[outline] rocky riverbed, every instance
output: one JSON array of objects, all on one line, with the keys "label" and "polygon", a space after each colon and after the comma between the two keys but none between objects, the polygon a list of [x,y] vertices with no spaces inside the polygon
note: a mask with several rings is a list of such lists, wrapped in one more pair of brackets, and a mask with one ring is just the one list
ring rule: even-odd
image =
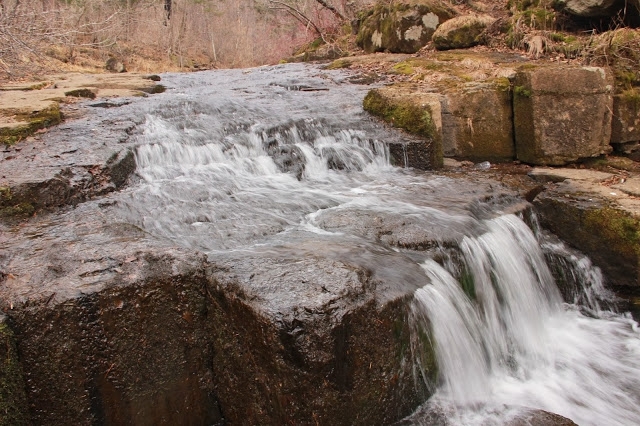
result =
[{"label": "rocky riverbed", "polygon": [[[281,66],[162,77],[167,92],[151,96],[87,100],[61,108],[68,121],[4,149],[0,170],[1,202],[0,296],[7,361],[0,373],[5,424],[223,424],[390,424],[411,414],[438,387],[438,368],[429,327],[414,331],[409,307],[416,291],[430,282],[423,261],[453,259],[463,240],[487,234],[496,217],[515,215],[532,222],[531,211],[539,211],[542,225],[592,257],[624,299],[617,303],[626,311],[638,297],[636,165],[632,160],[595,164],[605,171],[537,168],[511,162],[500,165],[446,160],[442,171],[418,170],[433,166],[432,143],[385,126],[362,111],[362,102],[371,87],[350,82],[361,76],[302,65]],[[538,413],[552,424],[564,424],[561,418]]]}]

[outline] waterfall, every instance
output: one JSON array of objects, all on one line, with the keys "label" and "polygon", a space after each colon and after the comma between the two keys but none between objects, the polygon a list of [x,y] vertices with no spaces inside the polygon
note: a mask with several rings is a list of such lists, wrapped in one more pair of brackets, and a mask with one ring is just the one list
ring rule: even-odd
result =
[{"label": "waterfall", "polygon": [[[284,257],[301,241],[309,242],[304,250],[317,256],[348,263],[344,253],[359,253],[355,263],[391,253],[416,267],[406,291],[427,283],[415,291],[411,309],[413,339],[411,346],[417,379],[425,380],[435,395],[412,417],[416,424],[503,425],[527,407],[561,414],[581,425],[640,425],[640,335],[633,319],[612,311],[614,297],[605,291],[601,272],[585,257],[540,231],[533,232],[519,217],[505,212],[523,211],[523,201],[514,192],[489,176],[434,173],[389,167],[389,146],[403,146],[404,165],[408,165],[405,135],[368,119],[361,107],[367,88],[345,83],[345,78],[297,64],[246,71],[231,70],[166,78],[174,88],[170,99],[150,98],[145,120],[135,132],[138,182],[118,194],[117,214],[120,221],[135,225],[154,236],[207,254],[214,260],[240,250],[250,256],[270,250]],[[384,276],[389,285],[406,284],[402,273],[366,260],[367,274]],[[429,410],[444,413],[445,420],[428,423]],[[438,378],[433,382],[434,358],[430,347],[435,348]],[[305,91],[303,86],[323,89]]]},{"label": "waterfall", "polygon": [[[593,311],[591,316],[582,315],[579,305],[563,304],[542,248],[532,231],[515,215],[505,215],[486,221],[487,231],[477,237],[465,237],[460,245],[461,257],[445,259],[441,264],[429,259],[422,266],[432,282],[416,291],[412,311],[415,327],[429,327],[436,353],[439,375],[438,389],[430,404],[445,410],[449,425],[502,424],[518,412],[511,407],[531,407],[560,414],[573,420],[580,425],[627,425],[640,424],[640,367],[637,361],[640,354],[640,342],[636,323],[628,317],[608,311]],[[583,258],[571,253],[560,243],[547,243],[545,249],[575,264],[569,273],[577,281],[587,282],[590,296],[576,301],[592,300],[592,308],[596,306],[593,292],[601,287],[601,274]]]}]

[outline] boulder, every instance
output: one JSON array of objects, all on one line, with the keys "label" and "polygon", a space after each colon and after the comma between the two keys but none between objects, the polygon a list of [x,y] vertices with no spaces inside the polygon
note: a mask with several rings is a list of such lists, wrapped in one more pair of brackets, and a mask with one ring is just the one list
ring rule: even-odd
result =
[{"label": "boulder", "polygon": [[471,82],[450,86],[443,91],[442,102],[442,126],[444,155],[470,160],[475,162],[482,161],[500,162],[511,161],[515,158],[515,151],[512,118],[511,91],[510,81],[506,78],[488,79],[483,82]]},{"label": "boulder", "polygon": [[[297,234],[294,242],[276,250],[268,249],[262,253],[240,253],[217,263],[212,270],[212,280],[208,290],[211,295],[209,308],[215,352],[213,363],[216,391],[228,422],[242,424],[306,424],[311,418],[319,425],[389,424],[410,413],[429,394],[422,382],[414,382],[407,306],[415,289],[425,278],[419,267],[409,259],[390,250],[360,251],[342,245],[333,240]],[[429,348],[431,359],[426,361],[430,380],[435,380],[435,357]]]},{"label": "boulder", "polygon": [[607,17],[616,15],[621,9],[625,7],[625,2],[620,0],[558,0],[556,7],[570,14],[582,17]]},{"label": "boulder", "polygon": [[435,169],[442,167],[443,161],[441,106],[438,94],[421,91],[416,87],[409,85],[395,85],[372,90],[368,93],[363,102],[364,109],[370,113],[380,117],[393,126],[400,128],[424,138],[428,153],[428,168]]},{"label": "boulder", "polygon": [[526,65],[519,68],[515,77],[513,98],[515,138],[517,158],[523,162],[539,165],[562,165],[584,158],[597,156],[610,152],[611,116],[613,105],[613,79],[603,68],[593,67],[553,66],[530,66]]},{"label": "boulder", "polygon": [[440,50],[459,49],[471,47],[482,43],[482,34],[486,28],[495,22],[495,19],[487,15],[465,15],[453,18],[443,23],[437,28],[432,37],[433,43],[436,49]]},{"label": "boulder", "polygon": [[391,5],[387,2],[382,1],[362,16],[357,37],[357,44],[368,53],[384,51],[395,53],[414,53],[427,44],[439,24],[455,16],[455,12],[448,6],[436,0],[405,0]]},{"label": "boulder", "polygon": [[105,66],[106,70],[116,73],[123,73],[127,71],[125,66],[123,62],[113,57],[111,57],[106,61]]}]

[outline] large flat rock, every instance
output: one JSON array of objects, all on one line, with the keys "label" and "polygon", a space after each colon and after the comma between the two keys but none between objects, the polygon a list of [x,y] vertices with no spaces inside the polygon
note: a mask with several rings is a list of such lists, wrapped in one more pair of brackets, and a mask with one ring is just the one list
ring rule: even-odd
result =
[{"label": "large flat rock", "polygon": [[[224,420],[235,423],[277,424],[305,422],[314,417],[319,424],[387,424],[404,417],[429,395],[422,380],[414,381],[407,305],[415,290],[428,280],[414,260],[393,250],[364,242],[343,244],[333,238],[303,233],[290,237],[285,244],[206,257],[197,251],[176,247],[118,219],[116,195],[93,202],[86,202],[64,213],[44,214],[16,226],[3,225],[0,255],[0,302],[13,332],[9,343],[16,344],[27,392],[28,415],[34,424],[90,423],[181,424],[212,424]],[[428,370],[434,381],[435,368]]]}]

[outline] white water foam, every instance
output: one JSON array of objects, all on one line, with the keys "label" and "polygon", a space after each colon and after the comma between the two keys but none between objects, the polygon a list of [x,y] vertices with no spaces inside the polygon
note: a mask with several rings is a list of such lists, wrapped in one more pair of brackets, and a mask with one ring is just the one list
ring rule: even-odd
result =
[{"label": "white water foam", "polygon": [[430,404],[445,407],[450,425],[500,425],[514,415],[512,407],[537,408],[562,415],[582,426],[623,426],[640,424],[640,336],[636,323],[625,316],[601,310],[597,318],[583,316],[576,305],[563,305],[541,249],[529,228],[517,216],[507,215],[488,221],[488,231],[477,238],[467,237],[463,242],[464,267],[473,277],[473,290],[466,293],[452,273],[433,261],[427,261],[423,266],[432,283],[416,291],[413,309],[417,321],[428,319],[439,365],[440,385]]}]

